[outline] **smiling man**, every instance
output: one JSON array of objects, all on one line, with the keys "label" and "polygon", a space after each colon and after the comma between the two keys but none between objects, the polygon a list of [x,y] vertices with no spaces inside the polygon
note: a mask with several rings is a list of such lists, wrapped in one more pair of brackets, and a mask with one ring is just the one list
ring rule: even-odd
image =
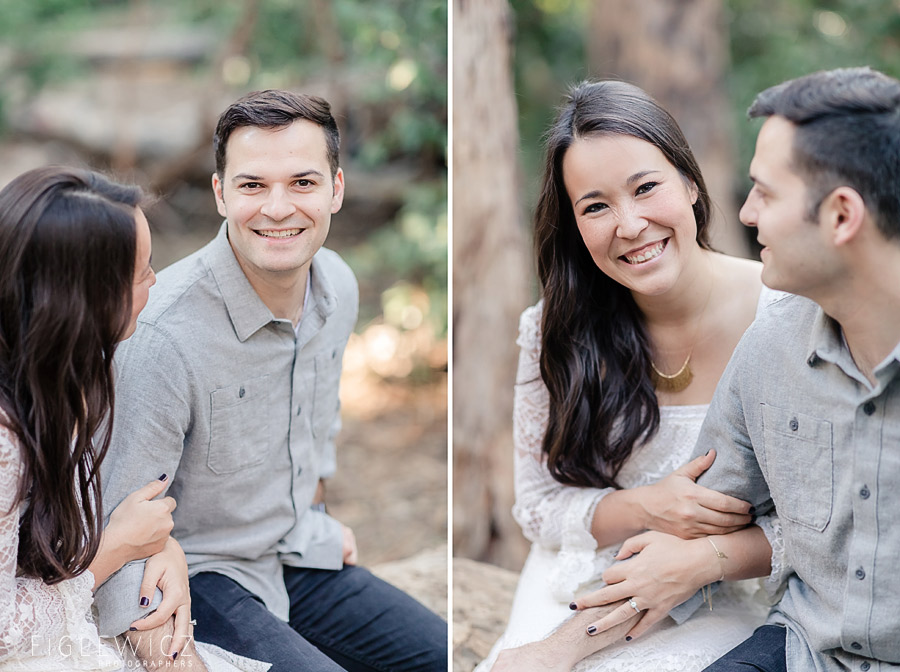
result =
[{"label": "smiling man", "polygon": [[[225,219],[217,237],[202,249],[163,271],[135,334],[117,354],[116,422],[110,459],[103,465],[104,504],[109,511],[148,473],[168,473],[169,493],[178,503],[172,536],[182,544],[189,566],[195,638],[273,665],[271,670],[437,670],[446,668],[446,623],[415,601],[357,566],[353,532],[325,513],[322,483],[336,471],[334,438],[340,426],[338,392],[342,355],[357,318],[358,288],[352,272],[335,253],[323,248],[333,214],[342,207],[345,180],[339,164],[339,132],[326,100],[282,91],[264,91],[240,99],[221,115],[215,133],[216,171],[211,180],[218,211]],[[135,595],[131,619],[149,612],[138,603],[154,597],[149,587],[127,584],[127,571],[97,592],[103,635],[127,631],[130,621],[109,617],[122,595]]]}]

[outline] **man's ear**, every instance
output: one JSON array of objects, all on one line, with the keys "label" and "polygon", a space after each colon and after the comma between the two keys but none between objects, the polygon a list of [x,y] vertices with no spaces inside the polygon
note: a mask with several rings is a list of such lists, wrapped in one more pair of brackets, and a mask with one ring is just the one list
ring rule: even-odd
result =
[{"label": "man's ear", "polygon": [[342,206],[344,194],[344,177],[342,169],[338,168],[333,180],[333,194],[331,208],[331,213],[333,214],[338,212]]},{"label": "man's ear", "polygon": [[822,202],[819,212],[819,224],[829,227],[827,232],[835,246],[842,246],[856,239],[860,232],[868,216],[864,200],[856,190],[847,186],[841,186],[829,193]]},{"label": "man's ear", "polygon": [[223,217],[228,218],[223,196],[223,186],[216,171],[212,175],[211,181],[212,189],[214,193],[218,213]]}]

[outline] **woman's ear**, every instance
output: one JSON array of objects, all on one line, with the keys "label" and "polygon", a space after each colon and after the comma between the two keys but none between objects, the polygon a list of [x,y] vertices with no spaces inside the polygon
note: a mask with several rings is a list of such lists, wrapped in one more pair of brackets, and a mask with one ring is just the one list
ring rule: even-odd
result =
[{"label": "woman's ear", "polygon": [[684,178],[687,184],[688,188],[691,198],[691,204],[694,205],[696,204],[699,197],[699,189],[696,183],[692,178],[685,176]]}]

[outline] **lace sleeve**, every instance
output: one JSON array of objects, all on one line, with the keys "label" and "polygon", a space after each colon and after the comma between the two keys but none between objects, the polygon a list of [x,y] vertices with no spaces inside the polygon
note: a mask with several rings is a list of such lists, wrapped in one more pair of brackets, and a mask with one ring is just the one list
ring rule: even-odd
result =
[{"label": "lace sleeve", "polygon": [[785,548],[780,519],[775,511],[766,515],[758,517],[755,522],[763,531],[772,548],[771,571],[769,576],[760,581],[773,604],[780,599],[787,578],[793,571],[786,559]]},{"label": "lace sleeve", "polygon": [[583,488],[563,485],[554,479],[547,468],[542,455],[542,443],[548,420],[549,394],[540,374],[540,324],[542,308],[540,303],[524,311],[521,318],[518,344],[521,348],[514,397],[515,491],[516,497],[513,514],[528,539],[545,547],[565,551],[571,548],[594,550],[597,544],[590,532],[591,521],[597,504],[611,489]]},{"label": "lace sleeve", "polygon": [[[21,656],[29,656],[35,646],[46,648],[49,642],[58,642],[66,633],[66,609],[69,598],[60,592],[59,586],[70,582],[49,586],[39,579],[17,577],[17,552],[19,528],[19,508],[15,501],[22,466],[17,442],[11,431],[0,422],[0,661]],[[71,581],[93,582],[92,576],[87,572]]]}]

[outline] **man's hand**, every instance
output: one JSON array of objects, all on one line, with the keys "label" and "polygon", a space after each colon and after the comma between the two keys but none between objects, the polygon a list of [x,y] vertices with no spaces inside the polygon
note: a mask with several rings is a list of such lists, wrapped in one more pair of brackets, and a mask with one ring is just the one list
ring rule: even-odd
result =
[{"label": "man's hand", "polygon": [[742,528],[751,522],[750,507],[748,503],[696,484],[697,478],[713,465],[716,454],[712,449],[706,455],[696,458],[653,485],[642,487],[639,502],[644,511],[644,528],[670,534],[686,539],[698,538],[702,536],[726,534]]},{"label": "man's hand", "polygon": [[638,617],[633,613],[631,617],[622,623],[607,630],[588,632],[591,623],[612,612],[620,605],[615,604],[576,612],[543,640],[501,652],[490,672],[562,672],[571,670],[574,665],[586,657],[624,638],[626,631],[633,626]]},{"label": "man's hand", "polygon": [[352,529],[342,524],[343,532],[343,563],[346,565],[356,565],[358,561],[358,551],[355,536]]}]

